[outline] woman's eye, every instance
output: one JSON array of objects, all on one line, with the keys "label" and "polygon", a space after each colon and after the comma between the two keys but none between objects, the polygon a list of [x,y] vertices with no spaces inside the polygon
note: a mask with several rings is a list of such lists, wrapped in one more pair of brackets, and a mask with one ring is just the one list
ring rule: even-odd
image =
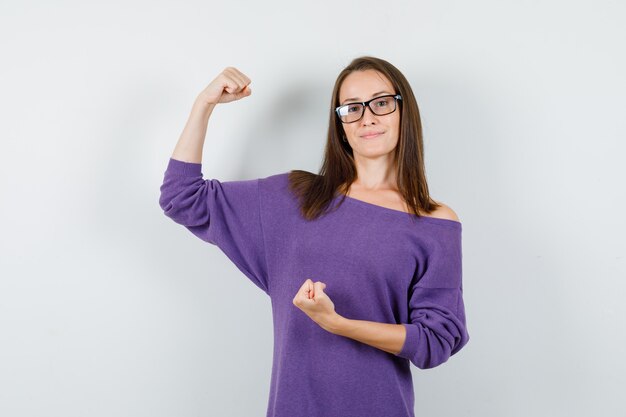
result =
[{"label": "woman's eye", "polygon": [[388,101],[386,100],[383,100],[376,102],[377,107],[386,107],[384,106],[388,105]]},{"label": "woman's eye", "polygon": [[358,111],[359,107],[360,106],[349,106],[348,108],[348,112],[354,112]]}]

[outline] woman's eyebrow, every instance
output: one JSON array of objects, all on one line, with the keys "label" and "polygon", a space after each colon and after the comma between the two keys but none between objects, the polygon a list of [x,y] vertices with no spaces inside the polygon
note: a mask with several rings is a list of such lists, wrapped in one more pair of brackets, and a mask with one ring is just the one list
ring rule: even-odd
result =
[{"label": "woman's eyebrow", "polygon": [[[348,101],[357,101],[361,100],[357,97],[352,97],[354,98],[348,98],[343,101],[342,104]],[[381,91],[376,93],[375,93],[371,96],[372,98],[379,95],[384,93],[388,94],[392,94],[387,91]]]}]

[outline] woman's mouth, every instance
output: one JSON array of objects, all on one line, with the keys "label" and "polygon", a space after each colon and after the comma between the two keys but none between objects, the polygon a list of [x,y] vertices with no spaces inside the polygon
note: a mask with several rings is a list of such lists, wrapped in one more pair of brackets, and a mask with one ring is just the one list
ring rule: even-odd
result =
[{"label": "woman's mouth", "polygon": [[365,139],[370,139],[375,138],[381,135],[385,132],[378,132],[376,133],[372,133],[360,136]]}]

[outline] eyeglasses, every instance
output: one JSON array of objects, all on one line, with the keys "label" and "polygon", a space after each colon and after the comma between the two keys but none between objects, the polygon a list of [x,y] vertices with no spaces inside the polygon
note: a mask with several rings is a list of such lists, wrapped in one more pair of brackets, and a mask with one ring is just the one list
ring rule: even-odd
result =
[{"label": "eyeglasses", "polygon": [[386,95],[377,97],[365,102],[361,102],[349,103],[335,108],[335,110],[342,123],[351,123],[360,120],[363,116],[365,111],[365,107],[368,106],[373,114],[381,116],[392,113],[396,110],[396,101],[402,99],[401,95],[398,94],[394,95]]}]

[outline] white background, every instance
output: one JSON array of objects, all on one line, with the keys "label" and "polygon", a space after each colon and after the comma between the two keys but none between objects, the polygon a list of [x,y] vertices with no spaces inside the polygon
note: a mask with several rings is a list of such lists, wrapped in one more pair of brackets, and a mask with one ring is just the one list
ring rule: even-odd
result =
[{"label": "white background", "polygon": [[355,1],[171,2],[153,1],[0,2],[1,75],[0,80],[0,416],[265,416],[273,340],[270,299],[243,276],[217,247],[206,244],[164,215],[157,202],[165,168],[197,94],[226,66],[234,66],[252,79],[250,98],[217,107],[210,120],[203,161],[204,177],[225,180],[256,178],[299,168],[317,172],[321,163],[332,86],[339,71],[358,55],[373,55],[390,61],[406,75],[416,94],[424,126],[427,172],[432,195],[455,209],[463,224],[464,291],[470,343],[444,365],[424,372],[413,366],[417,416],[623,416],[621,396],[626,385],[625,334],[625,188],[626,6],[620,1]]}]

